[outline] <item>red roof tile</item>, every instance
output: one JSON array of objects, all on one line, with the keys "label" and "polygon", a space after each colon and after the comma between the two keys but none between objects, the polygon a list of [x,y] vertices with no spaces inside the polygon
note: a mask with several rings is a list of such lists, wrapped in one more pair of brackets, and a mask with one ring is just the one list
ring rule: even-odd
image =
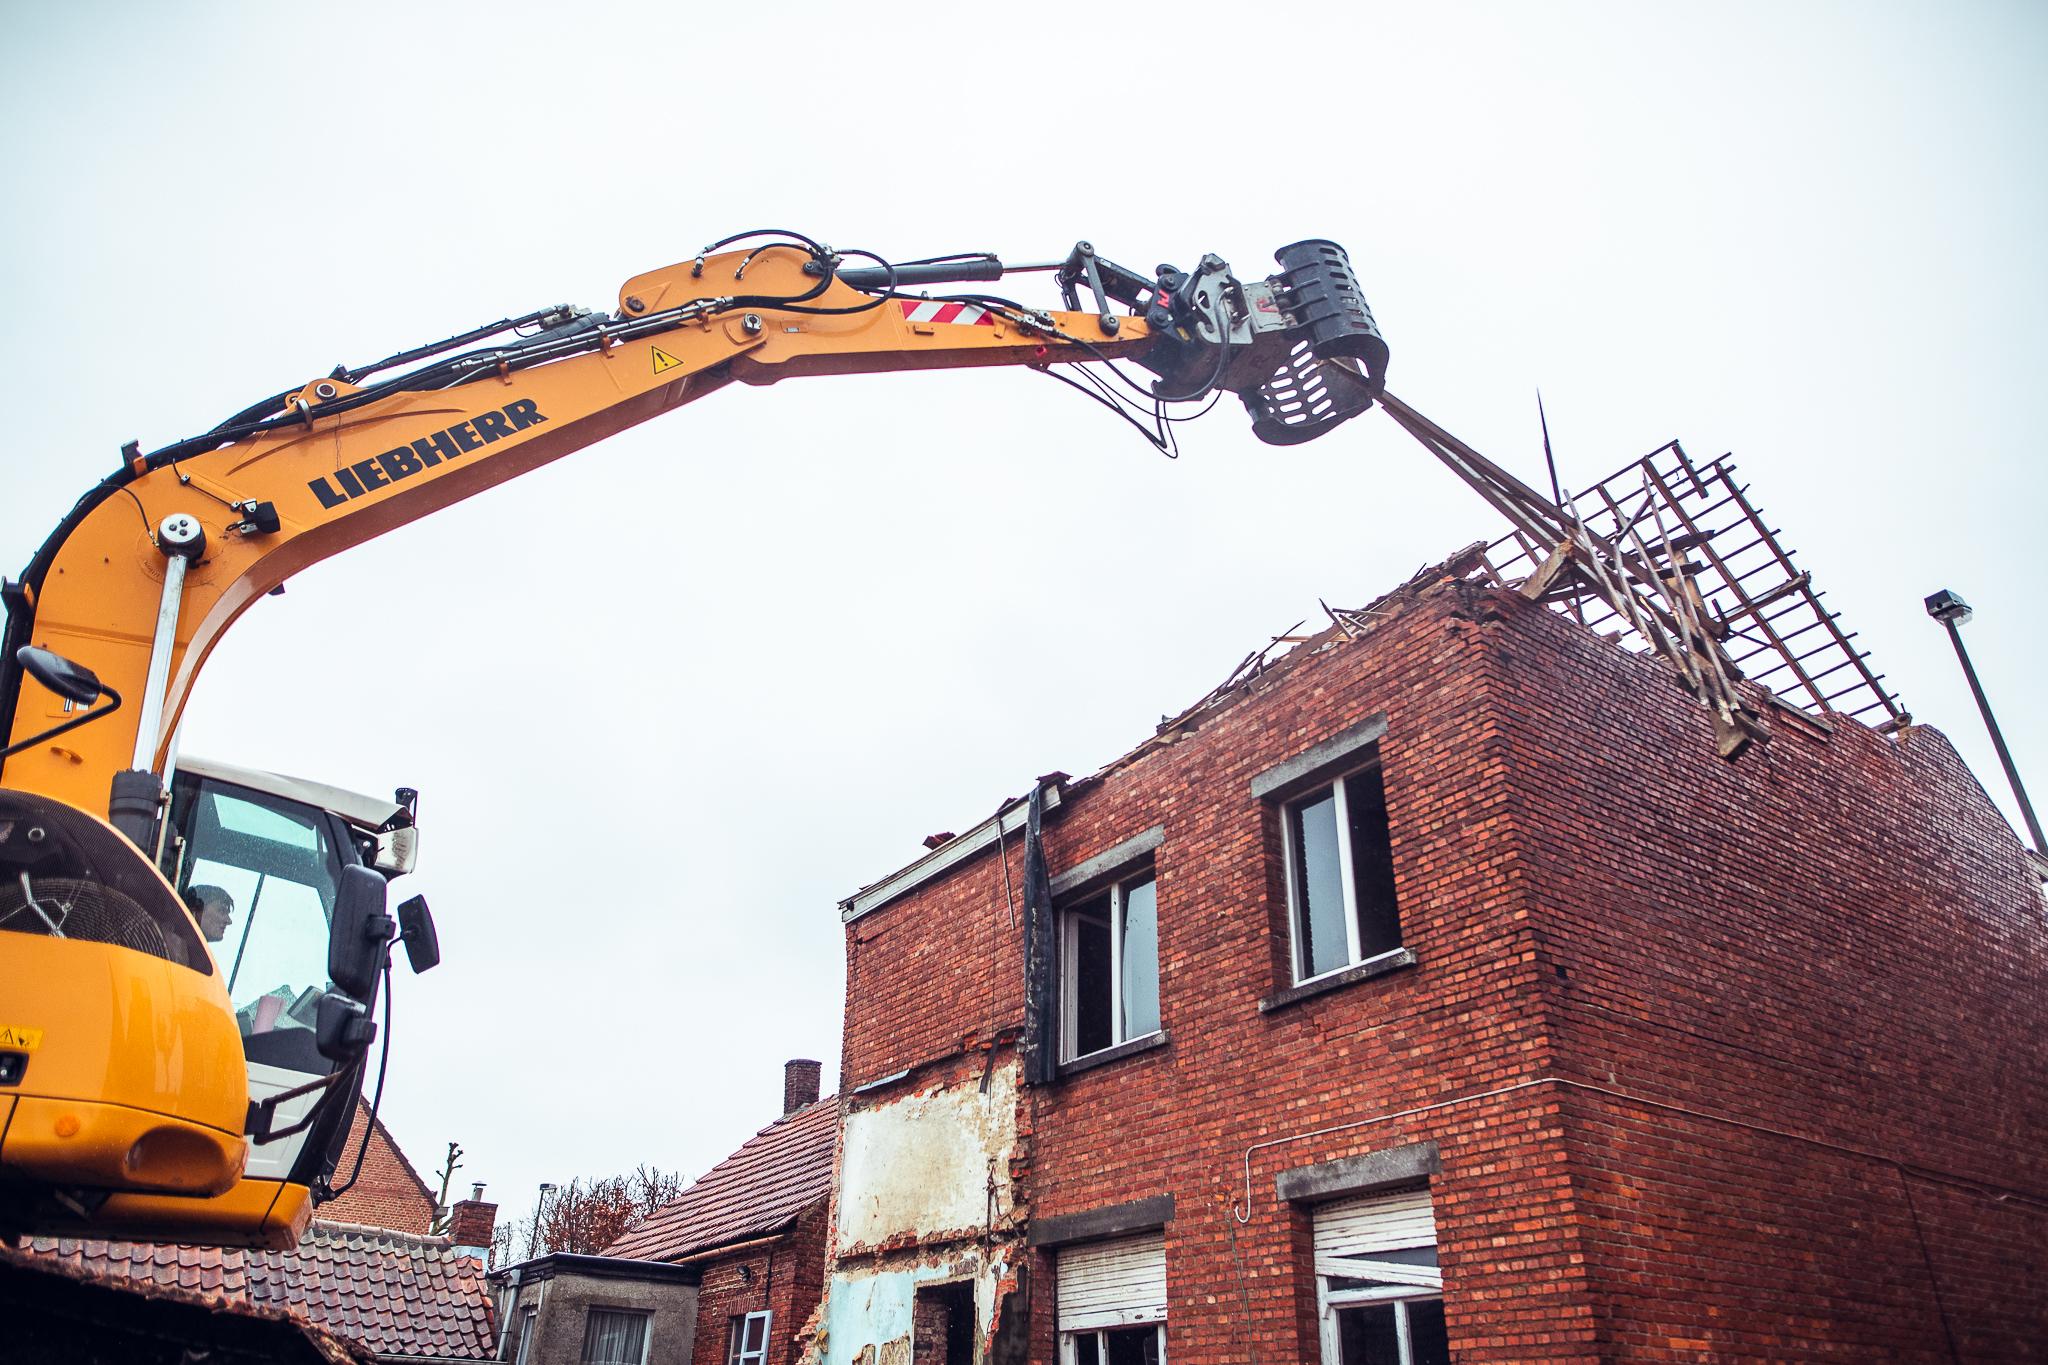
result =
[{"label": "red roof tile", "polygon": [[701,1177],[678,1200],[666,1205],[603,1251],[606,1256],[671,1262],[707,1250],[778,1231],[830,1192],[838,1127],[837,1100],[827,1099],[812,1104],[769,1125]]},{"label": "red roof tile", "polygon": [[326,1330],[379,1353],[461,1360],[488,1360],[494,1348],[491,1301],[482,1263],[455,1253],[448,1240],[350,1224],[316,1221],[297,1250],[281,1252],[39,1238],[27,1244],[32,1257],[98,1279],[121,1277],[226,1303],[295,1312]]}]

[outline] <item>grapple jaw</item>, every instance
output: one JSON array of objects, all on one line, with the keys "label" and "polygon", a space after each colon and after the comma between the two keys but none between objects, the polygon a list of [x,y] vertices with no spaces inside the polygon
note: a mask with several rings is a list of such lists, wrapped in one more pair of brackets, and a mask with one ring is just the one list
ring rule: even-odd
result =
[{"label": "grapple jaw", "polygon": [[1276,251],[1280,272],[1262,281],[1240,282],[1220,258],[1206,255],[1192,273],[1163,266],[1142,299],[1143,315],[1158,339],[1139,362],[1159,375],[1154,391],[1168,399],[1195,398],[1220,387],[1237,394],[1252,415],[1255,434],[1271,444],[1303,443],[1370,408],[1382,390],[1389,353],[1341,245],[1311,238]]},{"label": "grapple jaw", "polygon": [[1252,416],[1254,432],[1265,442],[1284,445],[1304,442],[1369,409],[1383,391],[1389,350],[1375,323],[1344,250],[1334,242],[1311,238],[1275,252],[1282,272],[1264,283],[1294,323],[1282,333],[1289,342],[1277,365],[1259,383],[1234,388]]}]

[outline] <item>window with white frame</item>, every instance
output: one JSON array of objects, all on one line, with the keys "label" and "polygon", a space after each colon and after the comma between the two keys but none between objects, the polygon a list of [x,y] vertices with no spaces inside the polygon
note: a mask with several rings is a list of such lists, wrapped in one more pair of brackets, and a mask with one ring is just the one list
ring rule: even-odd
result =
[{"label": "window with white frame", "polygon": [[1288,900],[1295,981],[1307,981],[1401,948],[1401,931],[1396,901],[1386,800],[1379,766],[1374,763],[1282,805]]},{"label": "window with white frame", "polygon": [[645,1365],[650,1334],[650,1315],[645,1312],[593,1308],[588,1310],[581,1360],[582,1365]]},{"label": "window with white frame", "polygon": [[1432,1206],[1426,1189],[1344,1201],[1315,1210],[1313,1238],[1323,1365],[1450,1365]]},{"label": "window with white frame", "polygon": [[728,1365],[764,1365],[768,1354],[768,1341],[772,1315],[765,1311],[732,1316],[730,1320]]},{"label": "window with white frame", "polygon": [[538,1310],[536,1306],[530,1305],[521,1310],[515,1357],[515,1365],[530,1365],[533,1360],[534,1339],[536,1334]]},{"label": "window with white frame", "polygon": [[1058,912],[1062,1060],[1071,1060],[1160,1031],[1156,879],[1149,870],[1112,884],[1108,889]]},{"label": "window with white frame", "polygon": [[1056,1259],[1057,1323],[1060,1365],[1158,1365],[1166,1359],[1166,1282],[1163,1234],[1155,1233],[1061,1249]]}]

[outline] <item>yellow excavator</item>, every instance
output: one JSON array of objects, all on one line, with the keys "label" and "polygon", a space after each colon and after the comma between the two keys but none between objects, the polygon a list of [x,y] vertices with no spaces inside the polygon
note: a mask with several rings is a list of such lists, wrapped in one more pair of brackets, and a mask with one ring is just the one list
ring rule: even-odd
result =
[{"label": "yellow excavator", "polygon": [[[1283,445],[1310,439],[1371,407],[1383,388],[1387,351],[1342,248],[1316,239],[1281,248],[1276,275],[1241,281],[1219,257],[1139,274],[1079,244],[1063,259],[1015,267],[978,252],[899,263],[776,229],[713,242],[694,258],[626,281],[610,314],[559,306],[495,322],[261,399],[201,435],[146,454],[129,445],[117,470],[85,493],[4,594],[0,768],[0,1236],[50,1233],[264,1247],[294,1246],[331,1181],[377,1027],[372,1014],[396,944],[423,970],[439,953],[423,901],[388,907],[386,880],[410,865],[411,792],[383,802],[271,774],[176,758],[173,740],[190,691],[219,636],[255,601],[310,564],[725,386],[813,375],[999,365],[1032,367],[1084,390],[1166,448],[1187,408],[1237,394],[1262,439]],[[1054,274],[1063,307],[1043,310],[968,287],[1034,271]]]}]

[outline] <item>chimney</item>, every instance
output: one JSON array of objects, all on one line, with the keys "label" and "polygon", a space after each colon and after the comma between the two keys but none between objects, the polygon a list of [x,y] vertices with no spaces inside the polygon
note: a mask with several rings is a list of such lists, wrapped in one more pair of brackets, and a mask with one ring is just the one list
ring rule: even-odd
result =
[{"label": "chimney", "polygon": [[807,1059],[792,1059],[785,1063],[785,1077],[783,1111],[785,1116],[818,1100],[820,1096],[822,1063]]},{"label": "chimney", "polygon": [[449,1225],[449,1236],[456,1253],[488,1264],[490,1247],[495,1229],[496,1204],[483,1201],[484,1184],[475,1184],[470,1199],[458,1201],[452,1206]]}]

